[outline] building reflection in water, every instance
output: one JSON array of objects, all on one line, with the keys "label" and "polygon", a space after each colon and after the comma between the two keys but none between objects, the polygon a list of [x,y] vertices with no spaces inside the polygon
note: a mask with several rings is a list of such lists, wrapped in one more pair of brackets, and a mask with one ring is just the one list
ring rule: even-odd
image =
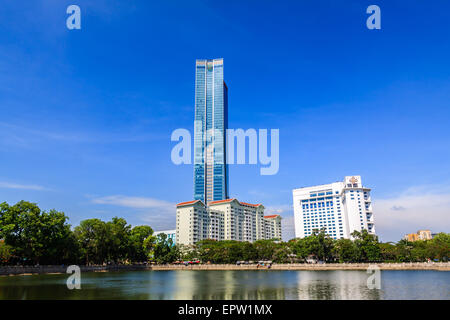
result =
[{"label": "building reflection in water", "polygon": [[367,288],[367,280],[370,275],[362,271],[177,271],[173,277],[174,281],[168,291],[173,293],[170,299],[196,299],[200,300],[217,299],[278,299],[282,300],[289,299],[372,299],[381,299],[380,290]]},{"label": "building reflection in water", "polygon": [[381,294],[379,289],[369,289],[367,286],[367,280],[370,275],[363,271],[344,271],[297,271],[297,295],[296,299],[308,299],[319,300],[323,299],[364,300],[377,300],[381,299]]},{"label": "building reflection in water", "polygon": [[244,271],[201,271],[183,270],[181,271],[140,271],[100,273],[90,272],[82,274],[82,290],[69,290],[66,285],[67,275],[63,274],[4,277],[0,277],[0,299],[150,299],[154,300],[161,299],[274,299],[280,300],[285,299],[423,299],[449,299],[450,273],[437,271],[381,271],[381,290],[367,288],[367,279],[372,275],[362,271],[278,271],[274,270]]},{"label": "building reflection in water", "polygon": [[283,285],[282,273],[270,271],[270,273],[261,271],[252,272],[240,271],[178,271],[175,276],[177,289],[172,299],[194,299],[198,300],[219,299],[231,300],[232,299],[285,299],[285,292]]}]

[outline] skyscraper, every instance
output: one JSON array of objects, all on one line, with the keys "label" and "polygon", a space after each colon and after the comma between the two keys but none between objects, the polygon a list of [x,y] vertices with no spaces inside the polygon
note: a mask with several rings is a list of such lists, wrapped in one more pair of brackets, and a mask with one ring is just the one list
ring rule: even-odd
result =
[{"label": "skyscraper", "polygon": [[211,60],[196,60],[195,98],[194,147],[194,199],[203,201],[205,203],[219,200],[228,199],[228,168],[226,162],[226,130],[228,126],[228,108],[227,93],[228,89],[224,81],[223,64],[223,59],[215,59]]}]

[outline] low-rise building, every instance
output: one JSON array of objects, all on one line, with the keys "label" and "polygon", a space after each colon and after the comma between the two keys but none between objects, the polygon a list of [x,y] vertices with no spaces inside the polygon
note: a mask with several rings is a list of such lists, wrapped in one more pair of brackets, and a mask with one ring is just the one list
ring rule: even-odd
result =
[{"label": "low-rise building", "polygon": [[433,237],[430,230],[418,230],[417,233],[406,234],[404,237],[404,239],[410,242],[412,242],[420,240],[431,240]]},{"label": "low-rise building", "polygon": [[177,204],[176,225],[176,235],[178,244],[192,245],[199,241],[206,239],[247,241],[252,242],[257,240],[274,238],[281,239],[281,216],[276,215],[264,217],[264,206],[260,204],[252,204],[238,201],[237,199],[227,199],[225,200],[213,201],[207,206],[199,200],[184,202]]},{"label": "low-rise building", "polygon": [[168,239],[172,239],[172,242],[175,246],[176,242],[176,231],[174,228],[173,230],[155,231],[153,235],[156,236],[158,236],[160,234],[166,234]]}]

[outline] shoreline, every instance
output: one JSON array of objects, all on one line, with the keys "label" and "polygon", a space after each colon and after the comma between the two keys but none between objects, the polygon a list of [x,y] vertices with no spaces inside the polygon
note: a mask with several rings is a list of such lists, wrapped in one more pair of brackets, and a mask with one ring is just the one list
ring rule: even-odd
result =
[{"label": "shoreline", "polygon": [[[138,265],[90,266],[80,266],[81,272],[103,272],[126,271],[160,271],[183,270],[224,271],[231,270],[235,271],[242,270],[267,271],[275,270],[276,271],[312,271],[355,270],[363,271],[367,270],[369,266],[377,266],[382,270],[419,270],[442,271],[450,271],[450,262],[441,262],[437,263],[432,263],[339,263],[317,264],[272,264],[270,268],[265,266],[261,267],[254,264],[250,265],[220,264],[178,265]],[[60,266],[51,265],[47,266],[0,266],[0,276],[4,276],[52,274],[65,274],[68,266]]]}]

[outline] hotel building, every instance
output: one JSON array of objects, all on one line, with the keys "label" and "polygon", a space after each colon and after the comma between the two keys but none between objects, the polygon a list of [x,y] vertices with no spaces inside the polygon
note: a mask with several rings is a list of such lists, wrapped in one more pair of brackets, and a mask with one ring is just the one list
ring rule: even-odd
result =
[{"label": "hotel building", "polygon": [[293,190],[293,200],[296,237],[301,238],[306,237],[312,234],[314,230],[319,230],[324,227],[328,235],[335,239],[342,239],[340,238],[352,239],[351,234],[355,231],[367,230],[371,234],[375,234],[375,228],[370,193],[370,188],[363,187],[360,176],[346,176],[343,182],[337,182],[329,184],[301,188]]},{"label": "hotel building", "polygon": [[228,89],[224,81],[223,59],[214,59],[212,60],[197,60],[196,65],[195,88],[195,110],[194,133],[194,199],[207,203],[218,200],[228,199],[228,168],[226,162],[226,130],[228,126]]},{"label": "hotel building", "polygon": [[272,239],[276,238],[281,240],[281,217],[278,215],[264,216],[264,206],[260,204],[252,204],[240,202],[236,199],[224,199],[226,200],[213,201],[206,205],[200,200],[179,203],[177,206],[176,221],[176,238],[178,244],[191,245],[199,241],[207,239],[222,240],[226,240],[247,241],[251,242],[263,239]]}]

